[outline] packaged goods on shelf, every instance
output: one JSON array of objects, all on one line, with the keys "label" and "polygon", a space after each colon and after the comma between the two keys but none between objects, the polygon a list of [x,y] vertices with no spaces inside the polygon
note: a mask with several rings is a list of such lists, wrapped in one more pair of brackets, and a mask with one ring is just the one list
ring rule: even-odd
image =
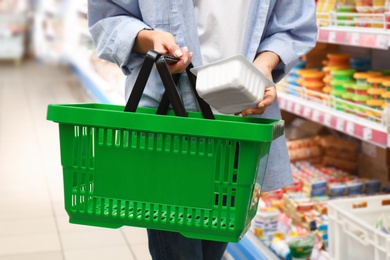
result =
[{"label": "packaged goods on shelf", "polygon": [[291,252],[291,256],[295,259],[306,259],[310,258],[316,241],[315,237],[312,235],[309,235],[305,236],[293,236],[289,238],[287,242]]},{"label": "packaged goods on shelf", "polygon": [[385,9],[385,4],[386,0],[375,0],[371,1],[363,0],[356,0],[356,10],[361,13],[383,13]]},{"label": "packaged goods on shelf", "polygon": [[323,64],[327,66],[337,66],[350,67],[350,61],[351,55],[346,53],[329,53],[326,55],[327,59],[323,61]]},{"label": "packaged goods on shelf", "polygon": [[351,26],[351,27],[355,26],[354,17],[349,15],[349,14],[354,13],[356,13],[356,9],[354,5],[343,5],[339,3],[338,4],[336,8],[336,25],[339,26]]},{"label": "packaged goods on shelf", "polygon": [[314,138],[308,138],[308,139],[289,141],[287,142],[289,155],[291,161],[295,161],[309,159],[317,158],[322,156],[322,152],[320,147]]},{"label": "packaged goods on shelf", "polygon": [[306,160],[305,161],[311,160],[312,164],[320,164],[324,166],[334,166],[349,172],[354,172],[357,167],[356,161],[357,157],[357,145],[353,142],[330,135],[326,135],[322,136],[317,136],[309,138],[287,141],[287,147],[291,162]]},{"label": "packaged goods on shelf", "polygon": [[[267,241],[268,245],[272,248],[274,242],[280,242],[280,239],[287,241],[293,237],[298,233],[302,237],[309,235],[316,237],[315,249],[319,251],[328,250],[329,243],[339,243],[334,241],[334,233],[329,233],[329,219],[328,215],[329,209],[329,203],[336,202],[352,196],[357,203],[354,203],[354,208],[361,209],[365,209],[371,197],[381,193],[381,184],[379,180],[358,178],[336,168],[324,167],[317,168],[303,160],[302,162],[292,163],[293,174],[294,178],[302,183],[303,187],[301,192],[293,192],[292,190],[284,189],[283,200],[280,201],[281,190],[271,194],[263,193],[262,200],[267,201],[259,204],[259,208],[262,205],[272,205],[271,201],[278,201],[278,207],[279,211],[278,224],[273,223],[273,227],[277,226],[276,230],[264,228],[259,231],[262,240],[265,237],[263,231],[269,231]],[[328,195],[322,196],[311,196],[306,190],[322,189],[325,187]],[[378,228],[387,230],[386,220],[380,215],[376,220]],[[281,247],[277,254],[278,256],[287,255],[288,251],[283,251]],[[267,208],[262,210],[267,213]],[[386,190],[390,193],[390,187]],[[358,202],[363,199],[363,203]],[[263,219],[260,223],[264,223]]]},{"label": "packaged goods on shelf", "polygon": [[298,61],[289,73],[286,79],[289,84],[298,85],[297,81],[299,77],[298,71],[305,68],[307,63],[307,61],[302,59]]},{"label": "packaged goods on shelf", "polygon": [[25,1],[4,1],[0,1],[0,60],[14,60],[19,63],[23,58],[26,52],[25,47],[26,34],[28,29],[28,22],[26,13],[26,9],[27,5]]},{"label": "packaged goods on shelf", "polygon": [[317,3],[317,9],[316,7],[317,15],[317,20],[320,21],[320,25],[323,26],[324,26],[328,25],[329,15],[331,11],[335,10],[337,0],[318,0]]},{"label": "packaged goods on shelf", "polygon": [[307,197],[302,193],[284,193],[284,202],[283,209],[286,214],[290,216],[294,225],[298,225],[302,226],[308,230],[316,229],[315,215],[317,214],[313,211],[314,207],[314,203]]},{"label": "packaged goods on shelf", "polygon": [[357,163],[355,162],[349,162],[342,159],[334,158],[335,157],[324,156],[322,162],[323,165],[329,166],[333,166],[344,170],[350,172],[354,172],[357,168]]},{"label": "packaged goods on shelf", "polygon": [[367,57],[355,57],[350,59],[351,67],[353,69],[359,72],[361,72],[368,71],[372,69],[371,64],[371,58]]},{"label": "packaged goods on shelf", "polygon": [[282,233],[275,232],[274,236],[271,243],[270,247],[275,253],[277,255],[283,259],[291,259],[291,254],[290,249]]},{"label": "packaged goods on shelf", "polygon": [[353,153],[356,152],[357,146],[355,142],[340,138],[331,135],[328,135],[324,136],[317,136],[316,138],[320,145],[325,149],[332,148],[330,149],[335,149],[341,151],[345,151]]},{"label": "packaged goods on shelf", "polygon": [[277,232],[278,228],[278,224],[279,210],[275,208],[269,207],[265,208],[259,208],[252,222],[252,225],[256,236],[263,240],[269,246],[273,238],[274,233]]}]

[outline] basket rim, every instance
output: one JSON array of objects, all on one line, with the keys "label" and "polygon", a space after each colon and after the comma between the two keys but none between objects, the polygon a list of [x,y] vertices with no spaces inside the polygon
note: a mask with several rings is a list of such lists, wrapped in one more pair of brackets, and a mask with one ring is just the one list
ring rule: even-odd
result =
[{"label": "basket rim", "polygon": [[124,112],[124,106],[107,104],[91,103],[83,104],[49,104],[46,119],[61,124],[68,124],[119,129],[125,129],[152,132],[165,133],[183,135],[233,139],[245,141],[266,142],[270,142],[284,134],[284,121],[282,120],[251,117],[245,117],[226,115],[215,115],[216,120],[204,119],[200,112],[189,112],[189,117],[179,117],[174,115],[172,111],[168,111],[168,115],[156,115],[156,108],[149,108],[139,107],[135,113],[128,112]]}]

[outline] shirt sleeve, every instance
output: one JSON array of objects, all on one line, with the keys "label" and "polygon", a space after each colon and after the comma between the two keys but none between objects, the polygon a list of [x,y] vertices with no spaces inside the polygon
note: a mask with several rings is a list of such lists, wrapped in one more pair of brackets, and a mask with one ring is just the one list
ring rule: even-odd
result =
[{"label": "shirt sleeve", "polygon": [[141,20],[141,16],[138,5],[138,1],[133,1],[129,4],[119,4],[128,1],[115,1],[115,2],[108,0],[104,1],[98,0],[88,0],[88,16],[89,30],[96,48],[96,54],[101,58],[117,64],[126,75],[130,73],[129,69],[127,65],[132,55],[137,55],[131,52],[137,36],[138,32],[144,29],[152,29]]},{"label": "shirt sleeve", "polygon": [[315,1],[302,1],[278,0],[275,4],[273,11],[268,21],[262,40],[258,49],[258,53],[265,51],[271,51],[279,55],[281,61],[277,67],[273,70],[273,78],[276,83],[283,78],[292,68],[300,57],[304,55],[314,47],[316,43],[317,32]]}]

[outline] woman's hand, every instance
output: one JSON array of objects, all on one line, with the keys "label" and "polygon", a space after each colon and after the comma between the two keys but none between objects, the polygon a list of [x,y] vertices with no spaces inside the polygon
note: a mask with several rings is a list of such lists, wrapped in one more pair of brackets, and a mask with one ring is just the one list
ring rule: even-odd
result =
[{"label": "woman's hand", "polygon": [[192,54],[187,47],[180,48],[176,43],[175,39],[173,35],[167,32],[156,30],[143,30],[138,33],[135,44],[133,50],[141,53],[145,53],[152,49],[160,53],[170,55],[180,59],[177,63],[168,65],[169,70],[172,74],[184,72],[186,68],[190,63],[192,58]]},{"label": "woman's hand", "polygon": [[[273,81],[272,75],[272,71],[277,65],[281,61],[278,55],[272,52],[263,52],[258,55],[253,63],[266,77]],[[276,90],[275,86],[265,88],[265,92],[262,100],[258,103],[257,107],[249,108],[241,112],[241,116],[245,117],[252,114],[263,114],[268,106],[270,106],[275,100],[277,96]]]}]

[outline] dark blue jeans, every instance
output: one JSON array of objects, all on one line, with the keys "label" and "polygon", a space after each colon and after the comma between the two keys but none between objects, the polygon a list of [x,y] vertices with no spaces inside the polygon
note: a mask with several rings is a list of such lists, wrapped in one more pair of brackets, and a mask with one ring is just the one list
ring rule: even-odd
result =
[{"label": "dark blue jeans", "polygon": [[228,243],[187,238],[180,234],[181,233],[162,231],[148,229],[147,231],[149,240],[149,250],[153,260],[220,260],[224,253]]}]

